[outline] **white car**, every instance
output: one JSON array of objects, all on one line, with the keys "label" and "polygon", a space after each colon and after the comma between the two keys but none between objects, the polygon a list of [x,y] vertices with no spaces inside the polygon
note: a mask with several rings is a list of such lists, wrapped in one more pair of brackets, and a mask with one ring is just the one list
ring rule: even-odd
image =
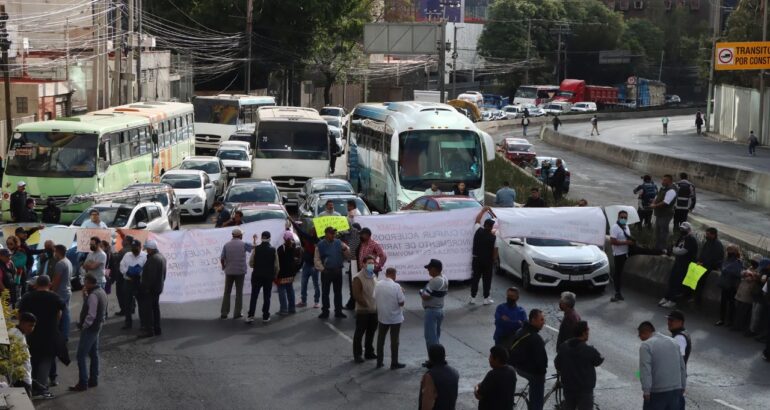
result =
[{"label": "white car", "polygon": [[223,193],[226,186],[227,172],[224,164],[218,157],[212,156],[192,156],[184,159],[178,169],[185,170],[199,170],[205,172],[209,177],[211,181],[215,186],[216,190],[216,196],[220,195]]},{"label": "white car", "polygon": [[163,205],[158,202],[142,202],[135,204],[130,204],[114,202],[97,204],[87,209],[80,215],[75,220],[71,225],[73,227],[80,227],[82,223],[90,218],[90,211],[96,208],[99,212],[101,221],[105,223],[109,228],[132,229],[141,229],[158,233],[168,231],[172,229],[168,216],[163,211]]},{"label": "white car", "polygon": [[172,187],[179,199],[181,212],[181,216],[195,216],[205,219],[208,215],[216,196],[215,194],[216,188],[207,173],[199,170],[168,170],[161,178],[160,182],[165,183]]},{"label": "white car", "polygon": [[226,168],[229,177],[251,177],[252,173],[252,162],[248,152],[239,147],[220,147],[216,154],[216,157],[220,158]]},{"label": "white car", "polygon": [[542,111],[547,115],[557,115],[569,112],[571,107],[569,103],[557,102],[552,102],[546,104],[541,107]]},{"label": "white car", "polygon": [[481,93],[473,91],[467,91],[469,92],[462,93],[457,96],[458,100],[469,102],[474,104],[479,107],[483,104],[483,97]]},{"label": "white car", "polygon": [[547,287],[556,287],[564,283],[585,284],[602,291],[610,279],[610,269],[607,255],[597,246],[576,243],[564,240],[552,239],[524,238],[497,238],[499,253],[499,268],[501,272],[508,272],[521,279],[524,289],[536,286]]},{"label": "white car", "polygon": [[220,145],[220,149],[229,149],[240,148],[246,151],[251,158],[251,145],[249,142],[240,140],[229,140],[227,141],[223,141]]},{"label": "white car", "polygon": [[510,120],[519,118],[523,116],[523,107],[520,105],[507,105],[502,108],[502,111],[506,114],[506,119]]},{"label": "white car", "polygon": [[596,103],[592,102],[578,102],[573,105],[570,109],[571,111],[576,112],[596,112],[597,108]]}]

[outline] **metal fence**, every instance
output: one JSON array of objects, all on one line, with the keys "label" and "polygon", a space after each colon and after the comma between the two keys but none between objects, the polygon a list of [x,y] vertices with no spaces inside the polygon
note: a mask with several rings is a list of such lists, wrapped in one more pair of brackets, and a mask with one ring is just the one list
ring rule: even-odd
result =
[{"label": "metal fence", "polygon": [[713,130],[728,140],[743,142],[747,141],[750,131],[754,130],[762,145],[770,145],[770,96],[766,91],[764,107],[764,119],[762,136],[758,134],[759,108],[759,90],[729,85],[721,84],[716,86],[714,101]]}]

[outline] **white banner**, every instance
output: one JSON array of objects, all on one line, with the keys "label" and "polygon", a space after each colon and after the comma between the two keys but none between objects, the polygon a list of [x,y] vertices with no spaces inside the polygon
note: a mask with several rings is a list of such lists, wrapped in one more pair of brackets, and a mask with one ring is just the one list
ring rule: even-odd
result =
[{"label": "white banner", "polygon": [[[194,229],[166,232],[150,236],[158,242],[159,250],[167,259],[167,276],[160,302],[180,303],[221,298],[224,291],[225,278],[220,263],[221,252],[225,243],[232,239],[232,228],[213,228],[211,229]],[[244,233],[243,240],[251,244],[253,235],[257,234],[257,243],[261,242],[259,236],[264,231],[271,231],[271,244],[276,247],[283,243],[283,235],[286,223],[282,220],[265,220],[238,226]],[[244,294],[250,294],[251,289],[250,282],[251,269],[249,267],[244,284]]]},{"label": "white banner", "polygon": [[449,280],[468,280],[471,276],[471,255],[475,216],[479,213],[479,207],[441,212],[422,212],[364,216],[357,216],[356,220],[361,226],[370,228],[374,239],[381,244],[388,258],[385,266],[397,268],[399,281],[421,281],[430,279],[424,266],[432,259],[442,260],[443,266],[443,273]]},{"label": "white banner", "polygon": [[497,217],[501,235],[506,238],[511,237],[528,238],[561,239],[603,247],[605,243],[606,226],[607,222],[601,208],[595,207],[558,207],[554,208],[492,208]]}]

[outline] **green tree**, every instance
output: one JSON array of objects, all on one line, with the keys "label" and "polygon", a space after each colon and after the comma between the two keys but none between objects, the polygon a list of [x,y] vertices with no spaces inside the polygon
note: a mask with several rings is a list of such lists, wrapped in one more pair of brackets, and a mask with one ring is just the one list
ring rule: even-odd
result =
[{"label": "green tree", "polygon": [[559,21],[564,15],[564,9],[563,2],[555,0],[498,0],[491,5],[489,12],[489,21],[485,25],[478,43],[479,52],[486,57],[515,60],[521,60],[527,57],[527,48],[528,30],[531,37],[530,57],[537,57],[540,52],[553,50],[555,42],[549,31],[555,21]]},{"label": "green tree", "polygon": [[[727,20],[725,38],[723,41],[761,41],[762,37],[762,0],[742,0]],[[722,82],[747,87],[758,87],[758,71],[723,71],[716,73],[717,83]],[[703,54],[703,60],[713,58],[711,52],[710,45],[708,51]]]},{"label": "green tree", "polygon": [[635,73],[640,76],[657,78],[657,76],[661,61],[661,53],[664,49],[664,31],[650,20],[633,18],[626,21],[626,27],[620,39],[621,48],[628,49],[633,54],[642,56],[635,59],[635,63],[632,68]]}]

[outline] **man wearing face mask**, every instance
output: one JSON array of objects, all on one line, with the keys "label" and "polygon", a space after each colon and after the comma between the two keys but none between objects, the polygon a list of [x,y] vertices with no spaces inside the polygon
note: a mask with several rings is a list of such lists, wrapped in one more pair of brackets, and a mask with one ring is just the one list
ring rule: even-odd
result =
[{"label": "man wearing face mask", "polygon": [[105,270],[107,259],[107,255],[101,248],[101,239],[98,237],[91,237],[89,246],[91,251],[86,258],[82,266],[84,268],[86,275],[90,274],[95,277],[99,286],[103,289],[106,283]]},{"label": "man wearing face mask", "polygon": [[629,255],[629,246],[635,244],[627,225],[628,215],[626,211],[619,211],[616,224],[611,227],[610,232],[610,241],[614,258],[614,269],[613,282],[615,290],[615,295],[611,298],[611,302],[623,301],[622,290],[622,275],[625,263]]},{"label": "man wearing face mask", "polygon": [[268,230],[261,233],[261,243],[255,247],[252,253],[249,264],[253,269],[251,279],[252,289],[249,306],[248,316],[246,321],[247,325],[253,323],[256,309],[256,304],[261,290],[263,294],[262,319],[264,324],[270,321],[270,305],[272,288],[273,282],[280,270],[280,264],[276,249],[270,245],[271,238],[271,234]]},{"label": "man wearing face mask", "polygon": [[689,264],[697,260],[698,252],[698,242],[691,232],[692,230],[691,225],[687,222],[683,222],[680,226],[680,236],[672,251],[675,258],[674,264],[671,271],[666,296],[659,301],[658,305],[662,307],[672,309],[676,307],[676,300],[683,292],[683,288],[682,283],[689,268]]},{"label": "man wearing face mask", "polygon": [[495,313],[495,331],[493,337],[496,345],[510,346],[510,341],[517,332],[527,320],[527,314],[525,309],[517,305],[519,298],[519,290],[514,287],[509,287],[506,292],[506,302],[497,306]]},{"label": "man wearing face mask", "polygon": [[[364,267],[353,278],[353,297],[355,301],[355,316],[356,320],[354,337],[353,338],[353,351],[355,363],[362,363],[366,360],[377,359],[375,352],[373,342],[378,323],[374,291],[377,281],[374,275],[376,266],[374,255],[369,255],[364,258]],[[364,349],[362,349],[362,340],[365,334],[365,342]],[[363,358],[362,355],[362,350],[365,350]]]},{"label": "man wearing face mask", "polygon": [[52,240],[46,240],[44,246],[43,253],[40,255],[37,273],[39,275],[45,275],[52,276],[54,267],[56,263],[54,256],[54,244]]}]

